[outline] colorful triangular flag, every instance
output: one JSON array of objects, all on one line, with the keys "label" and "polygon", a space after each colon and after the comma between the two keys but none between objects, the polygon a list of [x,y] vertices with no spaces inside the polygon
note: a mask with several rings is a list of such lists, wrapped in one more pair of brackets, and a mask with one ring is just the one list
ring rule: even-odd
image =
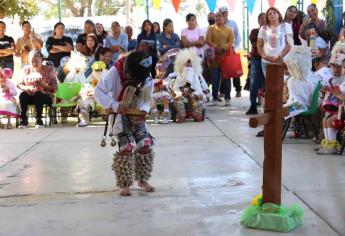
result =
[{"label": "colorful triangular flag", "polygon": [[160,0],[152,0],[153,2],[153,6],[155,10],[159,10],[160,6]]},{"label": "colorful triangular flag", "polygon": [[179,8],[179,7],[181,0],[172,0],[172,3],[174,7],[176,12],[178,12]]},{"label": "colorful triangular flag", "polygon": [[251,13],[253,13],[254,8],[256,0],[246,0],[247,4],[248,11]]},{"label": "colorful triangular flag", "polygon": [[234,11],[236,6],[236,0],[227,0],[227,2],[229,6],[230,11]]},{"label": "colorful triangular flag", "polygon": [[214,12],[216,7],[217,0],[206,0],[206,2],[209,8],[210,12]]}]

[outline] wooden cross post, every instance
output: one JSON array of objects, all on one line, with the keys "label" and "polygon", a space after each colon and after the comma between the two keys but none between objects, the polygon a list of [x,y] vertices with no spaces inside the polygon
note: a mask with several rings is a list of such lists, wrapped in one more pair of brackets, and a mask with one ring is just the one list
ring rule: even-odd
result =
[{"label": "wooden cross post", "polygon": [[284,84],[283,80],[284,74],[284,66],[280,64],[268,64],[267,67],[265,91],[265,101],[264,114],[257,115],[250,118],[249,122],[249,126],[253,128],[264,125],[264,152],[263,175],[263,203],[273,203],[279,205],[281,204],[281,181],[282,159],[282,132],[283,126],[282,121],[287,111],[283,107],[283,90]]}]

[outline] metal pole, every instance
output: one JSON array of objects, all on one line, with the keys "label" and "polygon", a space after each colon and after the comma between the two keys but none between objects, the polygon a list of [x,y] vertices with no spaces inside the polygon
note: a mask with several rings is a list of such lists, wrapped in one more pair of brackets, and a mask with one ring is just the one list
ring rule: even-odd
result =
[{"label": "metal pole", "polygon": [[263,4],[262,0],[261,1],[260,7],[261,7],[260,13],[264,12],[263,11]]},{"label": "metal pole", "polygon": [[149,19],[149,0],[146,0],[146,11],[147,19]]},{"label": "metal pole", "polygon": [[126,4],[127,18],[126,16],[127,25],[130,25],[131,21],[130,23],[130,12],[131,8],[130,5],[131,0],[126,0]]},{"label": "metal pole", "polygon": [[343,19],[342,15],[343,11],[343,0],[332,0],[333,6],[334,8],[334,12],[336,20],[335,25],[336,32],[337,34],[339,33],[341,28],[343,24]]},{"label": "metal pole", "polygon": [[243,20],[242,25],[243,23],[242,32],[243,49],[245,49],[245,41],[246,43],[245,34],[245,27],[246,29],[245,22],[245,8],[246,8],[245,4],[245,0],[242,1],[243,9],[243,13],[242,11],[243,15]]},{"label": "metal pole", "polygon": [[62,14],[61,16],[62,12],[62,5],[61,0],[58,0],[58,12],[59,22],[63,21],[62,20]]}]

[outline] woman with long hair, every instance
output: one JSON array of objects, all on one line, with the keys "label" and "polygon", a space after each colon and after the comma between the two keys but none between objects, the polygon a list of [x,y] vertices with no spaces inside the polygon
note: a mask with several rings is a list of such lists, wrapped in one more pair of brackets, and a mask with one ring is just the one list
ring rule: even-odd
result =
[{"label": "woman with long hair", "polygon": [[156,76],[155,66],[158,60],[156,39],[157,41],[156,35],[154,32],[154,27],[151,21],[149,20],[145,20],[142,25],[141,29],[141,33],[137,36],[137,49],[140,50],[147,52],[152,58],[153,62],[151,69],[151,74],[153,78]]},{"label": "woman with long hair", "polygon": [[301,25],[300,25],[298,17],[297,18],[298,11],[297,7],[293,5],[292,5],[288,7],[285,13],[284,19],[284,23],[285,22],[290,24],[292,28],[293,34],[294,45],[301,45],[301,42],[299,37],[299,33]]},{"label": "woman with long hair", "polygon": [[53,36],[52,36],[47,39],[46,46],[47,50],[49,54],[48,59],[49,60],[53,62],[55,68],[57,68],[60,66],[60,62],[63,57],[70,56],[73,49],[73,42],[71,38],[64,35],[65,25],[61,22],[59,22],[54,25],[54,31]]}]

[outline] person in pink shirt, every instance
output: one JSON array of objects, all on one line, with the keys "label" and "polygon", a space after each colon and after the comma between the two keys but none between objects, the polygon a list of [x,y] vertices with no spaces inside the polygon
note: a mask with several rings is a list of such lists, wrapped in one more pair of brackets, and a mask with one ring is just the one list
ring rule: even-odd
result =
[{"label": "person in pink shirt", "polygon": [[197,55],[201,56],[203,51],[202,49],[205,44],[205,42],[204,31],[198,27],[196,17],[195,15],[190,13],[186,17],[186,21],[188,25],[188,27],[182,30],[181,33],[181,39],[183,48],[187,48],[194,47],[196,51]]}]

